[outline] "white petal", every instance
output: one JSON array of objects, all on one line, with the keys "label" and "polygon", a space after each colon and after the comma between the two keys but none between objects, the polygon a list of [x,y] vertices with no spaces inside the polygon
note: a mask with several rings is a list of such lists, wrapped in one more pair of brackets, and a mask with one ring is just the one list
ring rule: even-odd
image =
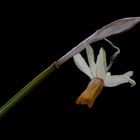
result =
[{"label": "white petal", "polygon": [[94,59],[94,52],[92,48],[89,44],[86,44],[86,51],[89,64],[91,71],[93,76],[96,77],[96,65]]},{"label": "white petal", "polygon": [[133,75],[133,71],[129,71],[124,74],[122,74],[128,77],[131,77]]},{"label": "white petal", "polygon": [[105,78],[107,66],[106,65],[106,54],[104,49],[102,48],[101,48],[98,56],[97,59],[96,67],[97,75],[99,78],[104,79]]},{"label": "white petal", "polygon": [[81,55],[82,54],[77,53],[79,54],[75,54],[77,55],[73,56],[74,60],[75,63],[78,68],[88,76],[92,79],[93,77],[91,73],[90,69],[84,59]]},{"label": "white petal", "polygon": [[131,84],[131,88],[132,87],[136,85],[135,81],[128,77],[129,76],[123,75],[113,75],[115,76],[106,77],[104,81],[104,85],[107,87],[112,87],[117,86],[121,84],[129,82]]},{"label": "white petal", "polygon": [[108,71],[106,74],[106,77],[110,77],[111,75],[110,71],[109,73]]}]

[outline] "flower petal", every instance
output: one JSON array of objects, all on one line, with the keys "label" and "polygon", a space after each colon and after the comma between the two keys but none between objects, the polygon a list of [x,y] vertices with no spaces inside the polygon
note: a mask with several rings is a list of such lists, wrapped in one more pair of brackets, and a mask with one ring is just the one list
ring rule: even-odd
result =
[{"label": "flower petal", "polygon": [[110,77],[111,75],[110,71],[109,73],[108,71],[106,74],[106,77]]},{"label": "flower petal", "polygon": [[96,77],[96,65],[94,59],[94,52],[92,48],[89,44],[86,44],[86,51],[89,64],[91,71],[93,76]]},{"label": "flower petal", "polygon": [[101,47],[99,54],[97,58],[96,69],[98,78],[104,79],[106,74],[107,65],[106,64],[106,53],[104,49],[102,48]]},{"label": "flower petal", "polygon": [[77,53],[74,57],[73,55],[74,61],[75,63],[78,68],[88,76],[92,79],[94,77],[92,75],[89,67],[82,56],[80,56],[82,55],[78,53],[78,55]]},{"label": "flower petal", "polygon": [[135,81],[130,78],[124,74],[125,75],[116,75],[108,77],[105,78],[104,82],[104,86],[108,87],[112,87],[117,86],[121,84],[129,82],[131,84],[131,88],[132,87],[136,85]]},{"label": "flower petal", "polygon": [[122,74],[128,77],[131,77],[133,75],[133,71],[129,71],[124,74]]}]

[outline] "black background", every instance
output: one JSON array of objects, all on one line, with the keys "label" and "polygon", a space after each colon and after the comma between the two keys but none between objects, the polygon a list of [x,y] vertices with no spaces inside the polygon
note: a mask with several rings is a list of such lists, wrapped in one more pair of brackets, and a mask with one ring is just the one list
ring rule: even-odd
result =
[{"label": "black background", "polygon": [[[140,24],[137,24],[134,28],[122,34],[113,36],[109,38],[116,45],[121,49],[121,53],[118,59],[111,69],[112,74],[121,74],[131,70],[135,71],[133,78],[138,84],[132,88],[127,84],[112,88],[104,88],[101,94],[97,99],[93,107],[90,109],[86,106],[81,106],[74,104],[77,98],[86,87],[89,81],[88,77],[84,73],[80,72],[71,59],[68,61],[46,79],[28,96],[14,107],[1,121],[6,127],[2,127],[4,131],[26,127],[24,133],[27,134],[34,129],[36,133],[40,130],[45,130],[45,135],[49,135],[51,132],[55,133],[60,130],[59,136],[63,136],[64,131],[69,136],[73,136],[77,133],[79,137],[82,136],[93,137],[101,132],[107,132],[106,135],[113,132],[116,135],[134,130],[134,132],[139,124],[139,109],[140,105],[139,82],[139,48],[140,44],[139,40]],[[34,3],[30,4],[26,3],[16,5],[7,3],[1,13],[1,49],[0,53],[1,77],[0,106],[1,106],[37,75],[59,58],[79,43],[98,29],[111,22],[120,18],[135,16],[139,16],[138,9],[132,6],[131,8],[124,8],[123,5],[120,13],[120,7],[114,8],[108,7],[101,8],[100,4],[92,5],[84,3],[82,6],[75,3],[70,3],[59,3],[47,4],[43,4]],[[104,46],[110,56],[112,52],[105,41],[102,41],[92,44],[96,49],[95,51],[97,55],[100,47]]]}]

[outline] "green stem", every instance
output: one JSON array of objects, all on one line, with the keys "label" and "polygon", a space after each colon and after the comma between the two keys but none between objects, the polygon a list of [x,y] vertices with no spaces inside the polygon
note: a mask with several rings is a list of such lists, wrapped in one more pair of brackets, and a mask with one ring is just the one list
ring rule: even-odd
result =
[{"label": "green stem", "polygon": [[37,76],[23,88],[15,95],[0,108],[0,119],[3,118],[4,115],[14,106],[19,102],[27,95],[39,84],[49,75],[55,70],[57,69],[57,67],[55,63],[54,63],[46,69]]}]

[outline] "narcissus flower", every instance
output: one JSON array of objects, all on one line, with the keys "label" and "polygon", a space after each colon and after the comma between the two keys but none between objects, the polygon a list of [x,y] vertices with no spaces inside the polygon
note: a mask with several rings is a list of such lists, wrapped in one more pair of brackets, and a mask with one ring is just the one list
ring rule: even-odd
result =
[{"label": "narcissus flower", "polygon": [[89,66],[81,55],[80,53],[76,54],[73,58],[74,58],[74,61],[77,67],[88,76],[89,76],[91,80],[88,85],[86,89],[78,98],[76,102],[78,104],[84,104],[88,105],[89,108],[91,108],[95,100],[98,96],[104,87],[114,87],[124,83],[130,82],[131,86],[132,87],[136,85],[135,81],[130,78],[133,74],[133,71],[129,71],[121,75],[111,75],[111,73],[107,71],[106,53],[104,49],[102,48],[100,49],[99,54],[97,57],[97,60],[95,64],[94,57],[94,52],[90,45],[87,45],[86,47],[86,51],[89,64]]}]

